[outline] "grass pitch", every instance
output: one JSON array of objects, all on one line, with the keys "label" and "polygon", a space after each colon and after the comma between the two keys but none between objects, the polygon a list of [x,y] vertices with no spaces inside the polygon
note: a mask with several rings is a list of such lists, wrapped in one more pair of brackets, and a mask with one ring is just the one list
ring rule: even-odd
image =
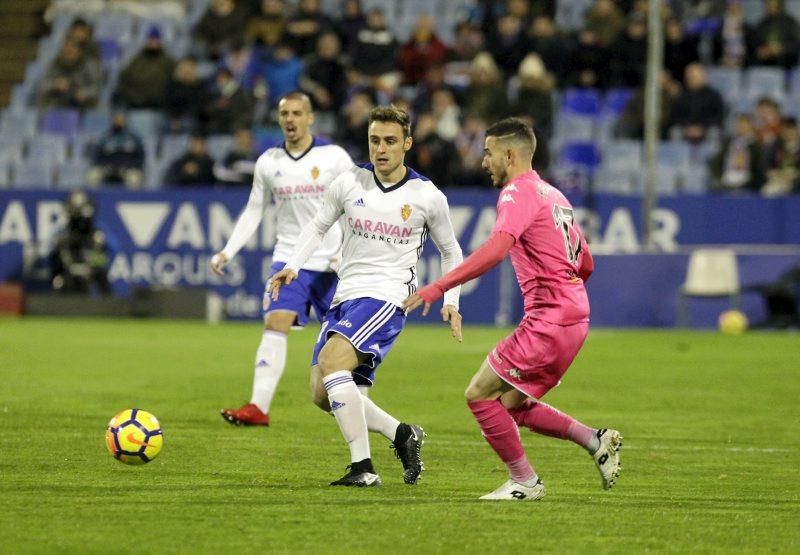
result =
[{"label": "grass pitch", "polygon": [[[461,552],[518,553],[536,551],[795,551],[800,549],[800,442],[798,438],[800,383],[800,336],[753,333],[738,337],[696,332],[594,330],[563,383],[545,399],[590,425],[619,428],[625,437],[622,475],[615,489],[605,492],[589,456],[572,444],[522,431],[528,455],[548,488],[548,497],[537,503],[486,503],[477,499],[507,479],[502,464],[483,440],[462,399],[462,391],[482,359],[505,329],[466,328],[464,344],[455,344],[444,326],[408,327],[379,372],[372,398],[398,418],[422,424],[430,435],[423,451],[427,470],[418,486],[403,485],[400,466],[383,438],[371,435],[373,458],[385,486],[356,490],[326,486],[344,473],[349,454],[334,421],[309,403],[307,369],[316,329],[291,333],[288,367],[272,409],[273,424],[269,429],[235,428],[222,421],[218,410],[249,399],[254,351],[260,336],[258,324],[208,325],[182,322],[33,319],[0,319],[0,535],[3,552]],[[104,425],[118,411],[134,406],[156,413],[164,428],[165,446],[157,460],[143,467],[128,467],[112,459],[104,445]]]}]

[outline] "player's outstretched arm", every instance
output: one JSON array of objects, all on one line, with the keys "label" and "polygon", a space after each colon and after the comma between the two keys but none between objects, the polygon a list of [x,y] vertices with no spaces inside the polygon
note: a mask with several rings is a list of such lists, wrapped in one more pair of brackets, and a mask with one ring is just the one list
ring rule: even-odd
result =
[{"label": "player's outstretched arm", "polygon": [[297,277],[297,272],[290,268],[284,268],[272,276],[272,277],[268,286],[268,290],[273,301],[278,300],[280,288],[293,282]]},{"label": "player's outstretched arm", "polygon": [[213,272],[218,275],[223,275],[223,267],[227,264],[228,260],[227,255],[221,251],[212,256],[211,261],[211,267]]}]

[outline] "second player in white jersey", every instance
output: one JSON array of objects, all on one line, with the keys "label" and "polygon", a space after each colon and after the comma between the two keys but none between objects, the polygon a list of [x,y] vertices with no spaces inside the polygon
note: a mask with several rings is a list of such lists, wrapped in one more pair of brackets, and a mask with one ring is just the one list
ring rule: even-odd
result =
[{"label": "second player in white jersey", "polygon": [[[303,226],[314,217],[321,207],[329,185],[335,177],[353,166],[353,162],[344,149],[335,145],[318,145],[315,138],[306,151],[295,156],[282,146],[269,149],[260,156],[256,164],[253,186],[246,206],[223,252],[231,260],[250,238],[260,223],[271,196],[276,206],[276,219],[277,239],[273,255],[273,261],[287,262]],[[332,226],[318,247],[303,265],[303,270],[326,271],[330,269],[330,260],[338,253],[342,238],[340,226]]]},{"label": "second player in white jersey", "polygon": [[[333,302],[334,306],[351,299],[366,297],[388,301],[400,307],[405,298],[417,289],[416,265],[429,234],[442,255],[443,269],[452,268],[461,261],[461,251],[456,240],[449,215],[449,208],[445,195],[429,180],[409,168],[404,178],[398,183],[382,184],[370,163],[362,167],[355,167],[343,173],[332,182],[321,209],[298,239],[298,243],[305,246],[296,257],[288,259],[287,267],[296,270],[308,252],[343,215],[344,240],[342,250],[342,263],[339,269],[339,282]],[[450,290],[443,303],[458,307],[458,290]]]}]

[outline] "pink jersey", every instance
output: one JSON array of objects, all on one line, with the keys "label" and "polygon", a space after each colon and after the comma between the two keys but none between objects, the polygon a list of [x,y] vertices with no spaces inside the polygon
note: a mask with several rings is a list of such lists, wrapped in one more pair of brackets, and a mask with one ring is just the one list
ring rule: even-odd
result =
[{"label": "pink jersey", "polygon": [[541,179],[536,172],[531,171],[520,175],[502,189],[497,202],[497,219],[493,232],[506,232],[515,238],[515,243],[509,253],[524,300],[525,316],[555,324],[567,325],[589,321],[589,304],[583,280],[579,277],[584,257],[591,257],[583,234],[574,218],[573,209],[570,203],[561,192]]}]

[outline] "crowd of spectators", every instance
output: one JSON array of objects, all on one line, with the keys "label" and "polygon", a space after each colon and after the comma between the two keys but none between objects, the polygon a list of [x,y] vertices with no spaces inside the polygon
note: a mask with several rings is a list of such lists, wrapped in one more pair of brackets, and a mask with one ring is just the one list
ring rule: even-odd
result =
[{"label": "crowd of spectators", "polygon": [[[642,138],[648,7],[646,0],[595,0],[584,14],[582,27],[566,31],[555,22],[556,0],[475,0],[444,41],[434,16],[421,12],[407,40],[399,41],[387,12],[379,6],[364,10],[359,0],[342,0],[340,12],[324,13],[320,0],[211,0],[208,9],[191,31],[189,54],[176,60],[165,50],[159,27],[149,29],[142,50],[122,68],[112,96],[114,110],[149,108],[163,112],[167,123],[162,132],[191,134],[189,150],[167,169],[167,184],[247,183],[246,174],[232,164],[251,163],[255,153],[242,150],[257,143],[247,131],[275,125],[275,102],[288,91],[303,90],[313,99],[321,129],[359,161],[366,160],[366,115],[374,104],[392,102],[406,106],[413,114],[415,143],[411,163],[443,186],[481,184],[486,178],[480,168],[483,129],[495,119],[513,115],[529,121],[540,139],[534,167],[548,176],[551,157],[561,140],[557,132],[559,95],[568,89],[631,90],[631,98],[613,128],[612,139]],[[772,66],[791,71],[798,63],[800,28],[779,0],[765,0],[765,17],[753,27],[746,23],[740,2],[719,0],[666,0],[665,5],[665,55],[662,79],[662,138],[697,144],[717,143],[709,162],[715,184],[723,191],[746,190],[780,194],[798,190],[800,143],[796,119],[766,94],[753,113],[738,113],[707,80],[706,68],[711,65],[741,69],[750,66]],[[39,107],[96,107],[104,80],[91,26],[80,18],[72,23],[60,52],[40,82]],[[141,163],[141,145],[125,129],[122,116],[95,147],[93,181],[119,181],[135,188],[142,178],[129,171]],[[207,134],[236,135],[236,157],[215,171],[203,136]],[[203,77],[198,67],[213,65],[211,77]]]}]

